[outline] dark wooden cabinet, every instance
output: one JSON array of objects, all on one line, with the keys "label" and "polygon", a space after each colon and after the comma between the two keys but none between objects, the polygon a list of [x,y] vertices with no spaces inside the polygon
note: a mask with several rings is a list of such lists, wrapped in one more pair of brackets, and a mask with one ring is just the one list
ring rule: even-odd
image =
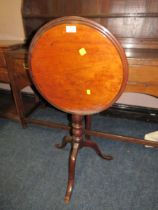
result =
[{"label": "dark wooden cabinet", "polygon": [[2,90],[0,94],[1,99],[0,108],[0,116],[12,119],[17,120],[20,122],[23,127],[25,127],[27,123],[26,119],[27,115],[34,109],[34,107],[40,102],[35,94],[34,97],[24,97],[21,90],[27,86],[32,86],[32,83],[30,81],[29,76],[25,68],[25,58],[24,60],[25,55],[22,53],[22,57],[14,57],[14,50],[17,51],[15,50],[21,49],[22,45],[18,44],[15,44],[15,42],[7,41],[1,41],[0,44],[0,81],[1,83],[5,83],[10,85],[11,93],[6,95]]}]

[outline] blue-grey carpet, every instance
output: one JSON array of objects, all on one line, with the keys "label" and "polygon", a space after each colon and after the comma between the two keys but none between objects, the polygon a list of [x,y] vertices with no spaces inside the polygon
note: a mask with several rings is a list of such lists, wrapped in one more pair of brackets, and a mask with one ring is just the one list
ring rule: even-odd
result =
[{"label": "blue-grey carpet", "polygon": [[[80,150],[77,161],[76,168],[76,172],[75,185],[70,204],[66,205],[64,202],[64,198],[67,182],[67,174],[68,158],[70,146],[69,145],[63,150],[56,149],[53,145],[60,142],[63,136],[67,134],[66,131],[41,127],[34,125],[29,125],[27,129],[22,129],[20,124],[4,119],[0,119],[0,210],[87,210],[158,210],[158,149],[148,149],[141,145],[132,144],[97,138],[92,137],[99,145],[106,154],[113,154],[114,160],[108,162],[100,158],[91,150],[87,148]],[[96,114],[93,118],[93,129],[133,136],[143,137],[145,133],[158,130],[158,125],[155,123],[150,123],[139,121],[100,116]],[[55,121],[68,123],[66,115],[63,113],[50,108],[39,110],[34,113],[34,117],[49,120],[51,119]]]}]

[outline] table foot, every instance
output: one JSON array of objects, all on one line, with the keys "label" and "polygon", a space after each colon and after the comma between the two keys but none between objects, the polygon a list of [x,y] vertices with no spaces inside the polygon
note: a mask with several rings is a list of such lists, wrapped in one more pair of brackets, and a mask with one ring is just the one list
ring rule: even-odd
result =
[{"label": "table foot", "polygon": [[68,177],[68,181],[66,193],[64,201],[66,202],[64,203],[69,203],[73,189],[74,184],[75,170],[76,160],[78,152],[80,147],[79,148],[79,143],[73,143],[71,149],[69,159],[69,164]]},{"label": "table foot", "polygon": [[61,144],[55,144],[55,147],[59,149],[65,148],[67,144],[68,143],[72,143],[72,137],[70,136],[65,136],[62,141]]},{"label": "table foot", "polygon": [[91,149],[95,150],[96,153],[102,158],[107,160],[111,160],[114,158],[112,156],[108,155],[104,155],[101,151],[97,144],[94,142],[87,140],[85,141],[83,141],[80,146],[80,148],[86,147],[93,148]]}]

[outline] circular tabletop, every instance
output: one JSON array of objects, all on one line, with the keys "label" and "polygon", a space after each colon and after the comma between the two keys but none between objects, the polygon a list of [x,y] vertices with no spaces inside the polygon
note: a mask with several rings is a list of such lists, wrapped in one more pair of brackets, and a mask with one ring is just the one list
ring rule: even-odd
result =
[{"label": "circular tabletop", "polygon": [[127,61],[123,50],[118,42],[108,30],[96,22],[84,18],[76,17],[62,17],[54,20],[45,25],[38,31],[34,37],[29,50],[29,67],[32,79],[35,85],[41,94],[50,104],[63,111],[74,114],[84,115],[97,113],[106,109],[116,101],[124,90],[127,80]]}]

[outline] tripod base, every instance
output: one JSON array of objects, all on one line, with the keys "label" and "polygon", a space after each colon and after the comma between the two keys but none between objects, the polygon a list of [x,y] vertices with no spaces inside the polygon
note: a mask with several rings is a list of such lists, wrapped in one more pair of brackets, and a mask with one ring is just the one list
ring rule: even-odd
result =
[{"label": "tripod base", "polygon": [[55,146],[59,149],[65,148],[68,143],[71,143],[71,150],[69,156],[69,160],[68,177],[68,181],[66,193],[64,201],[66,202],[64,203],[69,203],[71,196],[74,184],[75,172],[75,168],[77,156],[79,149],[83,148],[84,147],[88,147],[92,149],[102,158],[106,160],[112,160],[113,158],[112,156],[103,154],[100,149],[96,143],[86,139],[87,140],[83,140],[82,130],[82,119],[83,117],[79,115],[72,115],[72,136],[68,136],[64,137],[61,144],[56,144]]},{"label": "tripod base", "polygon": [[[112,156],[103,154],[98,146],[95,142],[88,140],[84,140],[86,141],[83,141],[79,143],[79,148],[77,149],[80,149],[84,147],[88,147],[92,149],[102,158],[108,160],[112,160],[113,158]],[[66,147],[67,143],[71,143],[72,147],[73,147],[74,144],[72,136],[68,136],[64,137],[61,144],[56,144],[55,147],[59,149],[62,149]]]}]

